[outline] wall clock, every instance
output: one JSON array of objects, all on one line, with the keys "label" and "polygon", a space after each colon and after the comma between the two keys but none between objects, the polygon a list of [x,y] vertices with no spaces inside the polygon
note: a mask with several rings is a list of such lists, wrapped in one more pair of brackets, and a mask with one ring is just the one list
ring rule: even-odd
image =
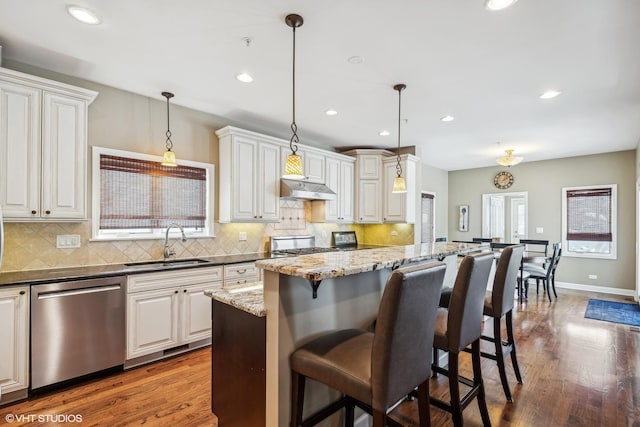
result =
[{"label": "wall clock", "polygon": [[494,185],[499,189],[505,189],[509,188],[513,184],[513,180],[514,180],[513,176],[510,172],[504,171],[500,171],[502,172],[497,173],[494,178]]}]

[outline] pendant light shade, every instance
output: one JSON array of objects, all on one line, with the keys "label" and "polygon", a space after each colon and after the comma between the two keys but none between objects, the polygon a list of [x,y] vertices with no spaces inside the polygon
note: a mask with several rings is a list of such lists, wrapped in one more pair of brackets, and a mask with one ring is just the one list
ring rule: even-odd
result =
[{"label": "pendant light shade", "polygon": [[406,193],[407,191],[405,178],[402,177],[402,170],[400,154],[400,142],[401,108],[401,92],[406,88],[406,84],[398,84],[394,86],[394,90],[398,91],[399,106],[398,109],[398,137],[397,158],[397,162],[396,167],[397,175],[395,179],[393,184],[392,193]]},{"label": "pendant light shade", "polygon": [[293,100],[292,104],[293,110],[293,114],[291,126],[292,134],[290,141],[290,145],[291,153],[287,156],[283,178],[294,179],[304,179],[302,158],[297,154],[299,139],[297,132],[297,126],[295,120],[295,36],[296,28],[300,27],[303,23],[303,19],[300,15],[294,14],[288,14],[285,19],[286,24],[293,29],[293,53],[292,96]]},{"label": "pendant light shade", "polygon": [[175,167],[177,166],[175,154],[172,150],[173,144],[171,140],[171,136],[169,116],[169,102],[170,98],[174,97],[174,94],[167,92],[162,92],[162,96],[164,96],[167,100],[167,117],[166,146],[166,151],[164,152],[163,159],[161,163],[162,166]]},{"label": "pendant light shade", "polygon": [[513,149],[507,149],[506,151],[505,149],[506,156],[496,159],[496,162],[501,165],[504,166],[508,167],[516,165],[523,161],[523,157],[512,156],[512,155],[514,151]]}]

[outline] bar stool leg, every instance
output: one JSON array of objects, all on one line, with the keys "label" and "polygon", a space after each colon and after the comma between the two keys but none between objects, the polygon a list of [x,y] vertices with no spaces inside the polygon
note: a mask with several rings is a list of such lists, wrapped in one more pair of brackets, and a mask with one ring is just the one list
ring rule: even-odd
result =
[{"label": "bar stool leg", "polygon": [[[439,367],[439,353],[437,348],[433,347],[432,364],[433,367]],[[431,378],[437,378],[438,374],[436,370],[432,368],[432,374]]]},{"label": "bar stool leg", "polygon": [[511,348],[511,354],[510,354],[515,373],[518,383],[522,384],[523,382],[518,363],[517,358],[516,346],[514,338],[513,332],[512,311],[508,311],[505,315],[507,336],[507,340]]},{"label": "bar stool leg", "polygon": [[512,396],[510,390],[507,378],[501,336],[501,318],[493,318],[493,329],[495,349],[496,361],[498,366],[500,378],[505,395],[508,402],[513,402]]},{"label": "bar stool leg", "polygon": [[290,423],[291,427],[300,427],[302,423],[305,383],[306,377],[292,370],[291,381],[291,396],[292,400],[291,405],[291,416]]},{"label": "bar stool leg", "polygon": [[448,352],[448,377],[450,392],[452,418],[454,426],[458,427],[463,426],[462,410],[460,398],[459,381],[458,382],[459,370],[458,363],[459,353]]},{"label": "bar stool leg", "polygon": [[472,356],[473,372],[474,378],[473,382],[479,386],[479,389],[477,397],[482,420],[485,427],[491,426],[491,423],[486,402],[485,392],[481,372],[481,363],[480,338],[472,343]]},{"label": "bar stool leg", "polygon": [[353,401],[354,400],[349,399],[345,406],[345,421],[344,425],[347,427],[354,427],[354,413],[355,405]]},{"label": "bar stool leg", "polygon": [[418,387],[418,403],[419,423],[420,427],[431,427],[430,418],[429,388],[428,379]]}]

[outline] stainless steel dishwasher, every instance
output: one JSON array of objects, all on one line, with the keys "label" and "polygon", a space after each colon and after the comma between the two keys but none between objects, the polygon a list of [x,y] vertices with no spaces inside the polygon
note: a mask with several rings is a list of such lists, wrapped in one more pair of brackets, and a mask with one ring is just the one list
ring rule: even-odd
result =
[{"label": "stainless steel dishwasher", "polygon": [[35,390],[52,384],[123,365],[125,356],[125,298],[126,276],[111,277],[35,285],[31,286],[31,389]]}]

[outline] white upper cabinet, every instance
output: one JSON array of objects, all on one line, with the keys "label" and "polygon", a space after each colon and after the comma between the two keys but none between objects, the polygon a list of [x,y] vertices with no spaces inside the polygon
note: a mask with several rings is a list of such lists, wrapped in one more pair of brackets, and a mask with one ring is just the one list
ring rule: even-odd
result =
[{"label": "white upper cabinet", "polygon": [[279,210],[280,168],[280,146],[257,134],[230,127],[226,127],[216,132],[219,138],[220,168],[219,215],[219,222],[278,222]]},{"label": "white upper cabinet", "polygon": [[87,177],[86,170],[87,122],[88,106],[97,96],[96,92],[0,68],[0,199],[5,219],[9,221],[72,221],[87,219],[86,186]]},{"label": "white upper cabinet", "polygon": [[324,201],[311,201],[312,213],[312,222],[354,223],[354,181],[355,159],[345,156],[337,157],[327,156],[325,162],[326,179],[325,184],[337,194],[336,200]]},{"label": "white upper cabinet", "polygon": [[304,162],[304,169],[305,179],[308,181],[318,183],[326,183],[325,170],[325,166],[326,158],[324,154],[312,151],[306,150],[305,149],[303,158]]},{"label": "white upper cabinet", "polygon": [[397,175],[396,164],[397,166],[397,157],[385,158],[383,161],[384,175],[383,198],[383,222],[388,223],[415,223],[416,213],[416,166],[418,161],[417,157],[405,153],[401,158],[400,164],[402,168],[402,175],[405,179],[407,189],[407,193],[392,193],[394,179]]}]

